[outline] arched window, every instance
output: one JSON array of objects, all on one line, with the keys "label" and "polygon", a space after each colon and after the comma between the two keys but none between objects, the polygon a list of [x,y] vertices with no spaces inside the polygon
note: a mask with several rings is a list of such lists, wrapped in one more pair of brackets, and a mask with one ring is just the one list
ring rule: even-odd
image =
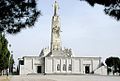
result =
[{"label": "arched window", "polygon": [[70,71],[72,71],[72,65],[70,63],[68,69]]},{"label": "arched window", "polygon": [[66,64],[63,64],[63,71],[66,71]]},{"label": "arched window", "polygon": [[57,64],[57,71],[60,71],[60,64]]}]

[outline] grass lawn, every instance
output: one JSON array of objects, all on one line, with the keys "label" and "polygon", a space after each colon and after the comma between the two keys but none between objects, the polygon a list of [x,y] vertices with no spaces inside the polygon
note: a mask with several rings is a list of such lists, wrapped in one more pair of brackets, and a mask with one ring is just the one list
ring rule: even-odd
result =
[{"label": "grass lawn", "polygon": [[0,81],[9,81],[9,78],[6,76],[0,76]]}]

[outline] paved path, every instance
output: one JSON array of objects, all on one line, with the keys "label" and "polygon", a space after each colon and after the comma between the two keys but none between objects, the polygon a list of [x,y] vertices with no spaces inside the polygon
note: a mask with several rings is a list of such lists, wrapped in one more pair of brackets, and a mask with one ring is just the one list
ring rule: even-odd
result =
[{"label": "paved path", "polygon": [[120,76],[99,76],[95,75],[97,76],[89,75],[27,75],[25,76],[12,76],[10,81],[120,81]]},{"label": "paved path", "polygon": [[54,80],[48,79],[45,77],[43,76],[45,75],[27,75],[29,76],[26,75],[24,76],[11,76],[11,77],[10,81],[56,81]]},{"label": "paved path", "polygon": [[8,81],[10,79],[6,76],[0,76],[0,81]]}]

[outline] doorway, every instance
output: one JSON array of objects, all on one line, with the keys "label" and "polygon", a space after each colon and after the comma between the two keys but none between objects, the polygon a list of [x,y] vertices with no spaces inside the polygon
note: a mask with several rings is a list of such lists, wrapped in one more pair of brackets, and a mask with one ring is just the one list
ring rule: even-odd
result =
[{"label": "doorway", "polygon": [[85,66],[85,73],[88,74],[90,73],[90,67],[89,66]]},{"label": "doorway", "polygon": [[42,73],[42,66],[37,66],[37,73]]}]

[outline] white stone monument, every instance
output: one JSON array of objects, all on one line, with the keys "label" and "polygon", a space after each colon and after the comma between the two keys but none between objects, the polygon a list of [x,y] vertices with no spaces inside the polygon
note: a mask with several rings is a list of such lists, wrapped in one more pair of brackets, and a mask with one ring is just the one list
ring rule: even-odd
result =
[{"label": "white stone monument", "polygon": [[67,48],[63,49],[61,44],[60,31],[61,33],[60,26],[60,19],[58,13],[59,7],[57,1],[55,1],[54,6],[54,14],[52,18],[51,36],[51,44],[50,48],[46,48],[42,49],[40,55],[38,56],[24,56],[23,58],[19,59],[19,74],[36,74],[40,73],[47,74],[89,74],[91,73],[103,75],[107,75],[107,69],[103,66],[101,66],[101,57],[73,57],[72,50]]}]

